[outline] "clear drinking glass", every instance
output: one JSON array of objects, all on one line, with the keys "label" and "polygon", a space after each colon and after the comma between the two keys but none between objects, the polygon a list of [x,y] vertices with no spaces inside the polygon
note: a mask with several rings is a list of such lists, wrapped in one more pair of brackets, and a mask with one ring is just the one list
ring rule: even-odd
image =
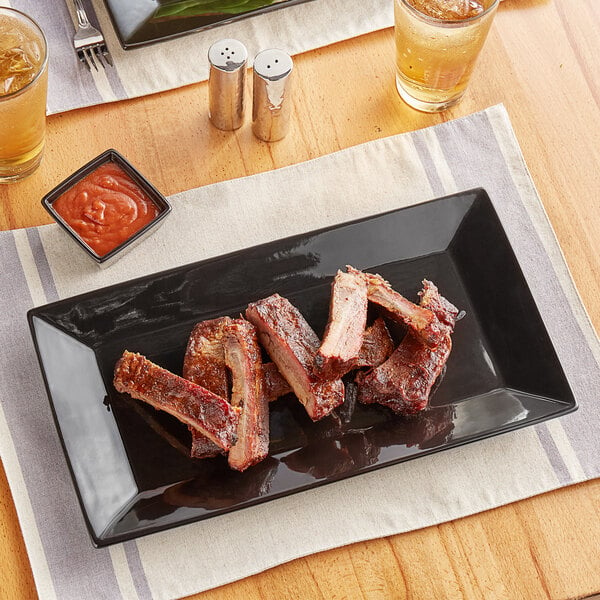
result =
[{"label": "clear drinking glass", "polygon": [[463,95],[479,54],[484,43],[500,0],[394,0],[396,55],[396,86],[402,99],[412,107],[425,112],[436,112],[444,110],[456,104]]},{"label": "clear drinking glass", "polygon": [[0,7],[0,184],[19,180],[32,173],[41,163],[45,138],[48,55],[47,42],[41,29],[32,19],[23,13],[14,9]]}]

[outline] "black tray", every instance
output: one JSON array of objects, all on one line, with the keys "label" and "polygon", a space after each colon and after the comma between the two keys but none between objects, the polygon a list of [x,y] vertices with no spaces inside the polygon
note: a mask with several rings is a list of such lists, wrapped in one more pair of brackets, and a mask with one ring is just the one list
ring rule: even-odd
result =
[{"label": "black tray", "polygon": [[[338,226],[274,242],[134,280],[30,310],[28,318],[57,425],[93,543],[100,546],[206,518],[559,416],[577,409],[574,398],[536,306],[500,222],[485,191],[478,189]],[[243,473],[231,472],[224,457],[195,461],[186,455],[190,440],[188,429],[167,414],[116,393],[112,385],[112,368],[124,349],[139,352],[164,367],[180,374],[187,338],[195,322],[221,315],[238,316],[248,303],[276,292],[291,299],[321,336],[327,319],[331,280],[337,269],[347,264],[383,275],[395,288],[416,301],[422,278],[433,279],[444,295],[467,314],[457,324],[447,370],[426,411],[413,418],[403,418],[380,406],[340,407],[335,415],[313,424],[292,394],[271,404],[271,444],[268,459]]]},{"label": "black tray", "polygon": [[181,6],[190,4],[193,0],[104,0],[119,40],[124,49],[134,48],[200,31],[220,25],[234,22],[241,19],[292,5],[305,2],[310,0],[273,0],[271,4],[262,6],[260,0],[248,0],[247,5],[248,10],[244,10],[241,2],[232,2],[228,0],[221,0],[222,4],[237,4],[239,12],[216,12],[200,15],[190,15],[189,12],[179,15],[165,15],[164,11],[177,5]]}]

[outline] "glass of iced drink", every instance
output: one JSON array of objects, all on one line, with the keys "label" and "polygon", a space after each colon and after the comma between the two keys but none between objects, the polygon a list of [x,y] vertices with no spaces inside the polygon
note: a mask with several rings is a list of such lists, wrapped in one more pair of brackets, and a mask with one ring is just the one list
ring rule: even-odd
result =
[{"label": "glass of iced drink", "polygon": [[401,98],[412,107],[425,112],[436,112],[444,110],[456,104],[464,93],[479,54],[487,35],[500,0],[394,0],[396,55],[396,85]]},{"label": "glass of iced drink", "polygon": [[47,84],[47,69],[48,55],[46,39],[41,29],[33,20],[23,13],[13,9],[0,7],[0,183],[16,181],[32,173],[41,161],[44,146],[45,134]]}]

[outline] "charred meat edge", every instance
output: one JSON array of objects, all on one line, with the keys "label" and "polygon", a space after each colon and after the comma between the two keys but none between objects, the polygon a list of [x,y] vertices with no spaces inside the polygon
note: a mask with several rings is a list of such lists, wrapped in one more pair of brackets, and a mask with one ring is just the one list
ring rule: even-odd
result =
[{"label": "charred meat edge", "polygon": [[236,319],[226,326],[224,333],[224,353],[226,362],[232,374],[232,385],[231,404],[241,409],[236,442],[229,451],[228,460],[229,466],[235,470],[242,471],[264,459],[268,455],[269,445],[269,413],[268,402],[264,393],[264,376],[261,359],[261,353],[254,326],[242,319]]},{"label": "charred meat edge", "polygon": [[355,366],[361,350],[367,318],[367,282],[365,278],[357,276],[353,273],[346,273],[338,271],[332,283],[329,313],[329,318],[322,343],[316,355],[316,362],[324,378],[330,378],[341,377]]},{"label": "charred meat edge", "polygon": [[305,408],[310,418],[315,421],[324,417],[344,401],[344,387],[341,380],[322,381],[317,375],[315,357],[320,345],[318,337],[296,307],[277,293],[249,305],[246,311],[246,317],[257,329],[261,343],[281,373],[289,383],[293,391]]},{"label": "charred meat edge", "polygon": [[190,457],[198,459],[211,458],[225,453],[225,450],[221,448],[205,435],[203,433],[191,426],[188,426],[192,439],[190,451]]},{"label": "charred meat edge", "polygon": [[223,450],[229,450],[236,440],[236,434],[239,417],[239,409],[233,407],[224,399],[204,388],[172,373],[154,364],[142,355],[125,351],[115,366],[114,385],[118,392],[126,393],[174,416],[184,423],[197,429]]}]

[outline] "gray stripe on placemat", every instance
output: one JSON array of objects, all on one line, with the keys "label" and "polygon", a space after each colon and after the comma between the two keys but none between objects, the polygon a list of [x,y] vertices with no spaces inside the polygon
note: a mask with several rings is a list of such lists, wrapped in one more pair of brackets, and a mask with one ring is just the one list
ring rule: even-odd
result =
[{"label": "gray stripe on placemat", "polygon": [[545,423],[542,423],[535,426],[534,428],[542,446],[562,486],[573,482],[573,478],[561,454]]},{"label": "gray stripe on placemat", "polygon": [[[12,0],[12,7],[24,12],[41,24],[49,45],[49,73],[48,112],[66,111],[83,106],[101,103],[102,98],[95,86],[89,84],[90,73],[79,62],[73,46],[72,38],[75,32],[70,15],[64,1],[52,2],[40,2],[40,0]],[[54,106],[53,102],[55,98],[61,98],[60,105]]]},{"label": "gray stripe on placemat", "polygon": [[59,297],[44,248],[43,247],[38,229],[29,227],[26,231],[29,244],[35,261],[42,286],[47,302],[53,302],[59,299]]},{"label": "gray stripe on placemat", "polygon": [[[588,477],[600,476],[597,435],[591,428],[591,424],[600,421],[600,405],[592,395],[600,388],[600,378],[597,364],[590,348],[586,343],[575,349],[568,344],[572,339],[584,337],[565,296],[550,259],[539,238],[523,203],[515,200],[520,197],[487,114],[482,112],[439,125],[435,130],[448,164],[457,181],[461,181],[466,188],[477,187],[487,188],[496,210],[499,214],[536,298],[546,324],[555,343],[555,347],[574,393],[580,404],[577,412],[561,417],[561,424],[567,434],[574,451]],[[559,478],[564,471],[565,463],[563,458],[557,462],[556,444],[548,445],[549,435],[547,429],[539,438]],[[464,140],[474,136],[478,139],[472,140],[483,150],[476,156],[466,156],[465,152],[476,144],[466,144]],[[532,235],[522,235],[517,239],[514,231],[530,231]],[[557,298],[564,299],[564,303],[556,303]],[[538,432],[543,431],[546,426],[541,424]]]},{"label": "gray stripe on placemat", "polygon": [[[121,597],[110,557],[106,549],[94,549],[88,536],[54,424],[31,341],[23,341],[23,329],[26,312],[32,305],[31,296],[20,260],[13,232],[0,232],[0,260],[3,282],[0,300],[0,363],[6,366],[0,373],[0,397],[18,458],[57,597],[63,600],[78,600],[86,597],[111,600]],[[60,499],[61,511],[43,500],[46,493]],[[77,568],[85,565],[85,571],[78,572]],[[48,275],[41,273],[42,282]]]},{"label": "gray stripe on placemat", "polygon": [[437,170],[437,167],[429,150],[422,131],[411,132],[411,138],[428,179],[430,185],[435,196],[441,196],[447,193]]},{"label": "gray stripe on placemat", "polygon": [[135,540],[131,541],[123,542],[123,546],[129,568],[135,588],[140,600],[152,599],[152,594],[149,585],[142,563],[137,542]]}]

